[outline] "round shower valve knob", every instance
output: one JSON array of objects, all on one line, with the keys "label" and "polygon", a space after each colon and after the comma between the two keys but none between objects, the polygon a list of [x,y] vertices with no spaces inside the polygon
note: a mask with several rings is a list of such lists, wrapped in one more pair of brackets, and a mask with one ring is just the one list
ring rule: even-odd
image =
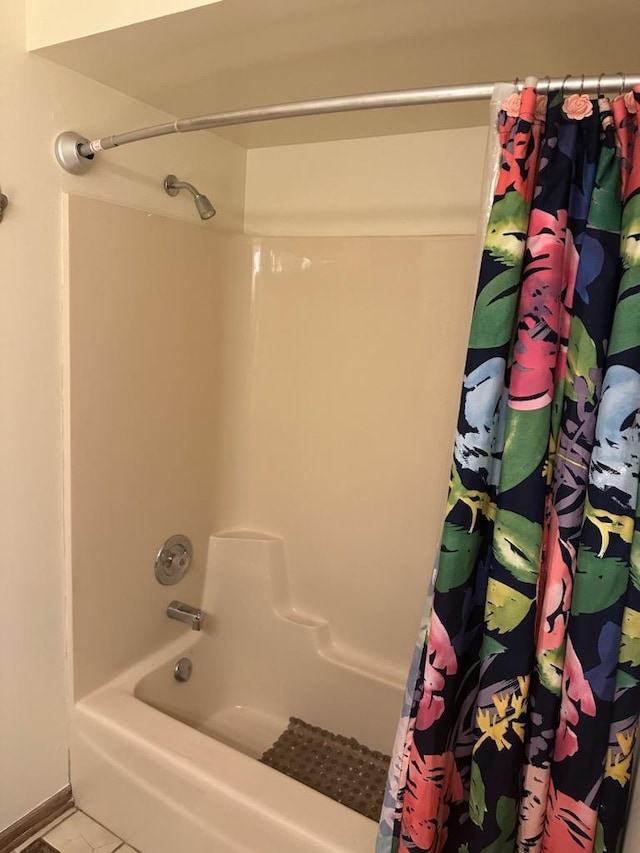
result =
[{"label": "round shower valve knob", "polygon": [[173,585],[182,579],[190,566],[193,552],[192,544],[188,537],[181,535],[174,535],[164,542],[156,557],[155,566],[155,576],[162,585]]}]

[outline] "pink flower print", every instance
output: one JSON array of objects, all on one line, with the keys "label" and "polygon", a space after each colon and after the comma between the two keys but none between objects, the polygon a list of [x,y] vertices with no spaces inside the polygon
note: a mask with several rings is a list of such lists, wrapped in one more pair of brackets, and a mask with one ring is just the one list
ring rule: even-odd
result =
[{"label": "pink flower print", "polygon": [[597,811],[581,801],[576,800],[556,789],[553,780],[550,785],[547,807],[545,830],[542,845],[542,853],[554,853],[561,851],[568,853],[575,851],[585,851],[594,849]]},{"label": "pink flower print", "polygon": [[441,691],[444,687],[445,682],[443,677],[428,663],[425,673],[425,691],[418,710],[416,721],[416,728],[419,730],[426,730],[442,716],[445,707],[444,698],[434,691]]},{"label": "pink flower print", "polygon": [[540,209],[535,209],[531,214],[527,247],[530,257],[526,280],[523,285],[519,309],[520,317],[509,391],[509,407],[520,410],[532,410],[542,408],[553,399],[561,317],[560,303],[562,284],[562,277],[559,273],[565,265],[565,246],[567,210],[559,210],[557,216]]},{"label": "pink flower print", "polygon": [[514,92],[505,99],[502,104],[502,108],[508,116],[516,118],[520,115],[522,96],[519,92]]},{"label": "pink flower print", "polygon": [[402,819],[400,851],[415,851],[416,847],[429,853],[440,853],[443,849],[448,836],[447,825],[450,809],[448,803],[453,802],[462,802],[464,795],[462,781],[452,752],[446,752],[441,755],[421,755],[414,747],[412,751]]},{"label": "pink flower print", "polygon": [[555,508],[551,506],[549,523],[545,545],[547,549],[547,580],[539,610],[539,619],[537,637],[537,653],[558,649],[564,643],[573,587],[573,571],[575,567],[575,549],[565,544],[565,553],[560,544],[560,536],[558,516]]},{"label": "pink flower print", "polygon": [[571,321],[571,312],[573,307],[576,281],[579,261],[579,256],[573,240],[573,236],[571,230],[565,230],[565,253],[563,269],[563,276],[565,289],[560,312],[561,317],[560,324],[560,352],[556,367],[556,382],[565,377],[566,372]]},{"label": "pink flower print", "polygon": [[[416,849],[430,853],[438,853],[442,850],[448,834],[447,826],[439,828],[436,820],[416,804],[410,804],[405,807],[403,816],[400,843],[397,853],[415,853]],[[447,819],[449,810],[447,806]]]},{"label": "pink flower print", "polygon": [[540,847],[535,841],[542,839],[543,835],[550,774],[550,767],[538,768],[531,764],[527,764],[524,771],[518,826],[518,836],[516,850],[534,851]]},{"label": "pink flower print", "polygon": [[419,706],[416,722],[416,728],[420,730],[426,730],[439,719],[444,711],[444,698],[439,694],[445,687],[445,675],[455,674],[457,670],[457,659],[448,634],[435,612],[433,612],[429,632],[429,639],[424,676],[424,693]]},{"label": "pink flower print", "polygon": [[578,750],[578,742],[574,727],[578,724],[580,715],[578,704],[583,715],[594,716],[596,711],[594,697],[590,686],[585,678],[581,664],[569,639],[566,648],[564,673],[566,693],[562,696],[562,702],[559,726],[557,732],[554,753],[554,761],[561,761],[568,756],[574,755]]},{"label": "pink flower print", "polygon": [[593,105],[588,95],[582,94],[575,94],[566,98],[563,105],[563,110],[569,119],[573,119],[580,120],[593,114]]},{"label": "pink flower print", "polygon": [[624,102],[628,112],[636,114],[637,110],[637,104],[634,93],[633,91],[628,91],[624,96]]},{"label": "pink flower print", "polygon": [[548,101],[548,97],[545,95],[539,95],[536,97],[535,112],[534,114],[537,121],[541,121],[545,120],[547,108]]}]

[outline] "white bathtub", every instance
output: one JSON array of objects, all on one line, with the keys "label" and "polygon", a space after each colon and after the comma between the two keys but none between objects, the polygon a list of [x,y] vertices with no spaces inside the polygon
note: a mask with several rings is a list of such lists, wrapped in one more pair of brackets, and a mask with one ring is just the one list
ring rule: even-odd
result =
[{"label": "white bathtub", "polygon": [[[372,661],[347,655],[332,644],[328,625],[295,613],[290,603],[281,540],[244,532],[210,538],[207,578],[202,605],[206,618],[200,635],[185,627],[179,640],[138,664],[75,705],[72,715],[72,781],[78,805],[145,853],[373,853],[377,824],[255,760],[285,730],[290,715],[357,739],[374,749],[390,753],[402,696],[401,673],[385,672]],[[173,666],[183,654],[193,661],[193,676],[182,685],[173,678]],[[180,597],[179,585],[170,590]]]}]

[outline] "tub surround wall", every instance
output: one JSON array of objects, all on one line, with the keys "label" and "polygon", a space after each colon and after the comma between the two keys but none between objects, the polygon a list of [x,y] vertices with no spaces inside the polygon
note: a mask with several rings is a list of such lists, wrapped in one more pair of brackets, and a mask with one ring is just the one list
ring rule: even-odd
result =
[{"label": "tub surround wall", "polygon": [[[75,695],[78,699],[185,629],[165,617],[164,608],[173,597],[198,605],[203,590],[205,545],[211,531],[240,529],[261,530],[284,539],[294,608],[330,625],[335,652],[401,683],[412,649],[440,531],[472,295],[476,246],[474,237],[246,238],[71,196],[69,201],[70,273],[71,502]],[[178,531],[192,536],[196,550],[195,567],[178,587],[161,587],[152,576],[153,557],[165,537]],[[111,627],[116,613],[120,627],[115,637]]]},{"label": "tub surround wall", "polygon": [[385,667],[399,679],[406,670],[440,533],[470,314],[475,288],[487,128],[483,127],[248,150],[245,213],[245,232],[266,235],[252,239],[250,251],[236,243],[236,257],[245,256],[241,277],[227,282],[225,308],[224,448],[233,447],[233,461],[221,462],[213,527],[267,530],[284,537],[295,601],[302,609],[330,622],[335,643],[360,658],[364,666]]},{"label": "tub surround wall", "polygon": [[[177,596],[196,605],[201,601],[211,520],[211,484],[218,481],[214,464],[222,357],[223,237],[198,226],[73,196],[69,198],[70,260],[70,336],[71,540],[75,692],[76,699],[107,680],[126,665],[176,637],[184,627],[164,616],[167,603]],[[159,585],[152,574],[155,555],[165,538],[175,533],[189,534],[194,546],[194,564],[178,588]]]},{"label": "tub surround wall", "polygon": [[281,539],[255,531],[237,531],[210,537],[205,587],[202,598],[204,629],[189,655],[194,667],[190,680],[180,684],[172,678],[173,659],[148,673],[136,687],[136,697],[255,758],[260,758],[286,728],[290,715],[347,737],[354,737],[371,748],[387,754],[391,752],[405,678],[393,681],[382,665],[364,669],[360,661],[343,653],[333,642],[331,625],[300,610],[291,596],[289,571]]},{"label": "tub surround wall", "polygon": [[233,463],[220,468],[212,528],[265,530],[284,538],[294,602],[303,611],[330,622],[335,644],[370,668],[384,668],[402,681],[415,637],[440,533],[475,277],[476,237],[266,238],[250,242],[252,277],[227,282],[225,370],[241,381],[225,382],[221,449],[234,445]]}]

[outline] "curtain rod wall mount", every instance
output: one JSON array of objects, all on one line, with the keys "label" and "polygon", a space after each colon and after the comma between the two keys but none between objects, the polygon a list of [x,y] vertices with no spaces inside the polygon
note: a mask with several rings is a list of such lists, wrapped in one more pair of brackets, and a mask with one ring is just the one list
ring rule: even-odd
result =
[{"label": "curtain rod wall mount", "polygon": [[60,134],[55,141],[55,156],[60,166],[66,171],[72,174],[79,175],[85,174],[91,167],[94,155],[86,156],[80,155],[80,147],[84,144],[88,144],[89,140],[85,137],[73,131],[67,131]]},{"label": "curtain rod wall mount", "polygon": [[[167,135],[271,120],[374,109],[484,100],[490,100],[494,87],[491,83],[415,89],[335,97],[242,109],[184,119],[91,140],[73,131],[65,131],[55,141],[55,153],[59,164],[70,174],[84,175],[90,168],[95,155],[100,152],[135,142]],[[545,90],[557,89],[566,94],[586,91],[603,92],[621,92],[624,88],[640,84],[640,76],[624,75],[620,73],[612,76],[586,77],[543,78]],[[526,78],[525,84],[535,85],[536,78]]]}]

